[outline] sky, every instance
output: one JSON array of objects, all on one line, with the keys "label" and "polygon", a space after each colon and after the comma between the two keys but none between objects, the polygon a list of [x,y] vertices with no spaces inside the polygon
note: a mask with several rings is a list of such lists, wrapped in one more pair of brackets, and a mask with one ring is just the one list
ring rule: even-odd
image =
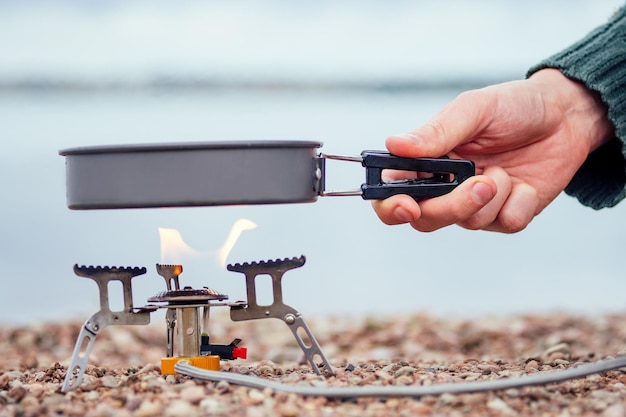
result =
[{"label": "sky", "polygon": [[439,1],[347,1],[291,2],[283,0],[257,1],[186,1],[180,2],[150,1],[68,1],[57,2],[32,1],[18,2],[0,1],[0,49],[2,56],[0,79],[21,80],[25,78],[136,81],[161,77],[246,79],[349,80],[386,80],[522,76],[528,67],[571,43],[608,18],[622,2],[615,0],[593,1],[506,1],[486,0],[471,2],[457,0]]}]

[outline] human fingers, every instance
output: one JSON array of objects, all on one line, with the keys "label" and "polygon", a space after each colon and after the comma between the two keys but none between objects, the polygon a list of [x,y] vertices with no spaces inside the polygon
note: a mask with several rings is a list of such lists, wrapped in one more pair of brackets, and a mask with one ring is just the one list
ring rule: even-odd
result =
[{"label": "human fingers", "polygon": [[417,173],[414,171],[407,171],[388,169],[383,169],[381,175],[381,179],[386,182],[392,181],[399,180],[413,179],[417,177]]},{"label": "human fingers", "polygon": [[425,200],[420,203],[421,216],[415,220],[411,222],[411,226],[417,230],[425,232],[430,232],[446,226],[459,223],[465,221],[469,218],[477,213],[489,203],[497,195],[497,185],[489,176],[481,175],[472,177],[464,182],[448,194],[435,198]]},{"label": "human fingers", "polygon": [[401,156],[410,157],[438,157],[447,154],[459,145],[467,142],[476,137],[479,132],[485,128],[498,104],[490,89],[469,91],[461,94],[427,122],[409,133],[389,136],[386,141],[386,146],[391,153]]},{"label": "human fingers", "polygon": [[485,230],[507,233],[514,233],[525,229],[532,220],[540,211],[540,200],[536,189],[527,183],[517,183],[512,186],[511,192],[501,209],[495,221],[490,225],[485,227]]},{"label": "human fingers", "polygon": [[505,170],[499,167],[490,167],[485,170],[483,174],[490,177],[495,183],[497,192],[493,199],[482,208],[465,220],[458,224],[466,229],[475,230],[483,229],[492,224],[497,218],[502,208],[509,197],[512,189],[512,182],[510,177]]},{"label": "human fingers", "polygon": [[411,197],[407,195],[396,195],[383,200],[372,200],[372,206],[381,221],[388,225],[394,225],[407,223],[411,222],[420,217],[421,211],[417,202]]}]

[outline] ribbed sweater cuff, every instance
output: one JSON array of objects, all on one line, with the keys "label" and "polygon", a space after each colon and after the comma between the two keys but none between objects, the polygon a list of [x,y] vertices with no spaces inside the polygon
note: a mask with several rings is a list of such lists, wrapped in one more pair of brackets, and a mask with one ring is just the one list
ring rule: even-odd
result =
[{"label": "ribbed sweater cuff", "polygon": [[578,198],[580,202],[596,209],[613,206],[626,197],[626,43],[626,6],[613,15],[607,23],[597,28],[579,42],[533,67],[528,71],[527,77],[544,68],[556,68],[569,78],[582,82],[590,89],[598,93],[602,101],[607,105],[609,118],[615,128],[616,139],[609,142],[591,154],[565,190],[569,194]]}]

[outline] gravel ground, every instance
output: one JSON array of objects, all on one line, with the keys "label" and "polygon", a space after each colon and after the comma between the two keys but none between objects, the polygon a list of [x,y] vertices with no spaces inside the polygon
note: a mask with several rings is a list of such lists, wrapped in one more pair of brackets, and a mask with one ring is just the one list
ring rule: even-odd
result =
[{"label": "gravel ground", "polygon": [[[260,416],[417,416],[421,415],[480,416],[540,415],[545,416],[626,416],[626,372],[613,371],[561,383],[495,392],[406,398],[369,398],[334,400],[246,388],[223,382],[214,383],[179,375],[161,376],[159,366],[165,347],[165,325],[159,321],[149,326],[113,326],[102,331],[96,340],[83,384],[74,391],[63,393],[59,390],[82,322],[73,322],[0,327],[0,416],[33,416],[54,415],[77,416]],[[335,317],[306,321],[335,369],[337,375],[326,379],[313,374],[289,330],[281,321],[268,320],[234,323],[225,315],[212,315],[212,342],[228,343],[235,337],[241,338],[248,349],[248,359],[222,363],[222,371],[247,374],[285,383],[331,386],[401,385],[430,385],[439,383],[489,380],[552,371],[623,354],[626,343],[626,317],[626,313],[594,317],[558,314],[458,319],[420,315],[392,317]]]}]

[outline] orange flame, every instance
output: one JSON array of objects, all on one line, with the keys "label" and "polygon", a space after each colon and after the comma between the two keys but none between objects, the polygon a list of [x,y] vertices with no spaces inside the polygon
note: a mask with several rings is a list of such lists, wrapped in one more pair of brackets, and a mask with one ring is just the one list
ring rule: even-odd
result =
[{"label": "orange flame", "polygon": [[196,256],[200,254],[200,252],[192,248],[185,243],[180,233],[177,229],[163,228],[159,227],[158,231],[160,239],[160,256],[162,264],[179,264],[183,263],[183,259],[188,256]]},{"label": "orange flame", "polygon": [[186,243],[177,229],[165,228],[158,227],[160,242],[160,251],[161,263],[166,264],[182,264],[184,260],[191,257],[214,256],[220,267],[225,268],[227,258],[241,235],[244,231],[253,229],[257,227],[255,223],[247,219],[239,219],[233,225],[223,244],[216,250],[201,251],[193,248]]},{"label": "orange flame", "polygon": [[255,223],[247,219],[238,219],[233,225],[225,241],[218,251],[217,253],[217,257],[218,262],[221,267],[225,267],[227,258],[230,253],[241,235],[244,231],[253,229],[257,227]]}]

